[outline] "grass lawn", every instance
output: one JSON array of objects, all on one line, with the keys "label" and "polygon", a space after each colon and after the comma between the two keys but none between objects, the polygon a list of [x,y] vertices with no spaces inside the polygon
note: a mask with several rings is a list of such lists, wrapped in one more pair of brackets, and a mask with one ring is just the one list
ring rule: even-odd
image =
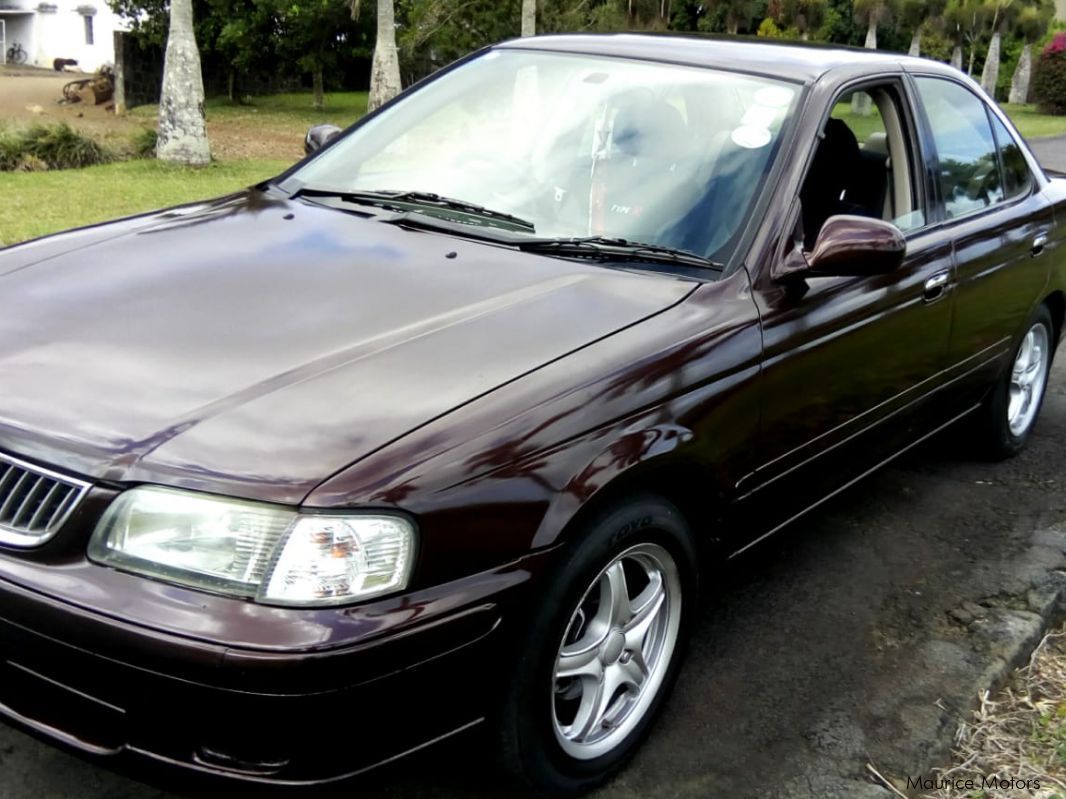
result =
[{"label": "grass lawn", "polygon": [[169,166],[153,160],[137,160],[81,169],[36,173],[0,173],[0,195],[3,199],[3,212],[0,216],[0,246],[69,228],[154,209],[224,194],[258,182],[287,168],[292,162],[273,160],[250,160],[213,164],[200,170]]},{"label": "grass lawn", "polygon": [[1055,116],[1038,113],[1034,104],[1002,104],[1001,106],[1014,123],[1024,138],[1036,138],[1057,136],[1066,134],[1066,116]]}]

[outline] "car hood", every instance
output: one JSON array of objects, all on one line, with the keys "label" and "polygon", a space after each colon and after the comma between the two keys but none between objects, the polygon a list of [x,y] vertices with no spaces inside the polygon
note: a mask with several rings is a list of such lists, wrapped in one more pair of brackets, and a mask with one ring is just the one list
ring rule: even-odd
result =
[{"label": "car hood", "polygon": [[0,316],[0,448],[102,480],[159,482],[295,504],[325,478],[435,418],[574,350],[677,304],[695,285],[683,279],[625,272],[420,232],[251,190],[222,200],[62,235],[0,252],[0,285],[6,308]]}]

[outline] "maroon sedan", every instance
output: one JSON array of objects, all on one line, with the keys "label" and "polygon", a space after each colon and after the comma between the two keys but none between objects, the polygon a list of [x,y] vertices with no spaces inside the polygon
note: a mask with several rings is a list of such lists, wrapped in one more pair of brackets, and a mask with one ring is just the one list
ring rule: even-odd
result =
[{"label": "maroon sedan", "polygon": [[537,793],[562,796],[591,788],[621,767],[647,732],[678,671],[704,563],[734,556],[950,423],[965,422],[988,455],[1005,458],[1023,448],[1037,418],[1066,306],[1066,182],[1046,175],[1003,113],[962,74],[936,62],[849,50],[642,36],[572,36],[507,42],[459,62],[364,119],[284,175],[238,195],[48,237],[0,252],[4,312],[0,319],[0,714],[15,724],[116,765],[141,763],[252,783],[299,786],[333,783],[477,725],[490,735],[503,770]]}]

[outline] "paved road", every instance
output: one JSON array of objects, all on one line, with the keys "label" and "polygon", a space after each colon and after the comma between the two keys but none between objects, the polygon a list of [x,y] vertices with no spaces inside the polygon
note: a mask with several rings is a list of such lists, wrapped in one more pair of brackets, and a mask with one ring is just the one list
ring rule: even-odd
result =
[{"label": "paved road", "polygon": [[[934,677],[952,665],[936,655],[938,641],[966,639],[948,615],[965,602],[1001,597],[1003,564],[1024,555],[1032,530],[1066,528],[1066,365],[1064,358],[1056,368],[1044,411],[1028,450],[1011,462],[990,464],[968,457],[965,439],[957,433],[942,435],[729,566],[702,609],[690,656],[660,723],[631,768],[600,794],[603,798],[687,797],[859,799],[840,779],[862,777],[862,764],[869,761],[906,776],[897,744],[903,737],[923,742],[965,710],[937,708]],[[0,727],[0,799],[166,799],[169,795],[83,763],[12,730]],[[476,739],[465,739],[383,776],[372,788],[385,799],[424,797],[486,799],[494,790],[478,782]],[[477,674],[455,690],[477,690]],[[1053,148],[1066,157],[1066,137]]]},{"label": "paved road", "polygon": [[1030,145],[1035,155],[1046,168],[1066,173],[1066,135],[1052,138],[1039,139],[1031,141]]}]

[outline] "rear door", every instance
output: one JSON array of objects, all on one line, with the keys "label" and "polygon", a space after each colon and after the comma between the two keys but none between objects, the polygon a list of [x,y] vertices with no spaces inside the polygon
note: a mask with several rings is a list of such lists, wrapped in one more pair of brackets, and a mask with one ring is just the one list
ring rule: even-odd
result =
[{"label": "rear door", "polygon": [[923,128],[935,158],[940,227],[953,241],[956,264],[956,295],[949,351],[949,380],[958,403],[978,402],[1004,366],[1014,340],[1045,286],[1048,268],[1042,256],[1053,221],[1051,205],[1042,194],[1017,140],[985,98],[963,82],[942,76],[916,75],[914,81],[924,114]]}]

